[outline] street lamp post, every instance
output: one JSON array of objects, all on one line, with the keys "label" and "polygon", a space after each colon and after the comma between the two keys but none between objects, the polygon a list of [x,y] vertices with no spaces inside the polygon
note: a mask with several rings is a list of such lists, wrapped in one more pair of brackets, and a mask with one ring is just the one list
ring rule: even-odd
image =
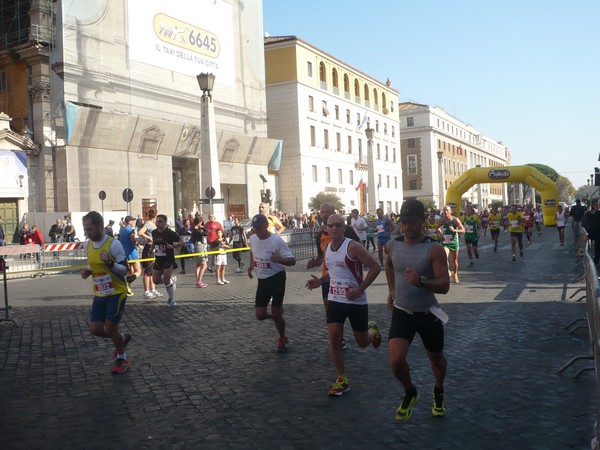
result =
[{"label": "street lamp post", "polygon": [[365,131],[367,139],[367,149],[368,153],[367,157],[368,167],[368,189],[367,194],[368,212],[374,214],[378,206],[378,202],[377,187],[375,179],[375,173],[373,149],[373,145],[374,129],[371,128],[369,122]]},{"label": "street lamp post", "polygon": [[439,192],[438,199],[438,207],[441,211],[445,205],[444,200],[444,181],[443,158],[443,151],[437,151],[438,164],[439,168],[438,169]]},{"label": "street lamp post", "polygon": [[[213,187],[215,193],[214,197],[218,199],[222,199],[217,145],[216,140],[216,128],[214,116],[214,107],[212,99],[212,92],[215,80],[215,75],[211,73],[202,73],[197,76],[198,84],[203,93],[201,99],[201,174],[202,192],[209,187]],[[224,204],[212,203],[207,207],[203,206],[203,209],[208,208],[209,210],[204,212],[213,213],[218,220],[222,221],[225,217],[224,208]]]}]

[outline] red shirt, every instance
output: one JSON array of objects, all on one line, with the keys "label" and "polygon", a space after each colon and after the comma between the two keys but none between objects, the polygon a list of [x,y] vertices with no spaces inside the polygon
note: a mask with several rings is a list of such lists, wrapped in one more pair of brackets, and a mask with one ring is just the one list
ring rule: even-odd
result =
[{"label": "red shirt", "polygon": [[206,222],[204,227],[205,229],[208,233],[207,238],[207,242],[210,243],[216,241],[218,237],[217,232],[219,229],[224,231],[222,224],[216,221],[209,221],[207,222]]}]

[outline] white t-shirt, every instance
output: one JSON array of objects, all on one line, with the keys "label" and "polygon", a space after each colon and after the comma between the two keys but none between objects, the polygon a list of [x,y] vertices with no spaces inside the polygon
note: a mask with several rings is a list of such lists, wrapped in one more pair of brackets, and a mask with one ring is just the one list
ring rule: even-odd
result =
[{"label": "white t-shirt", "polygon": [[364,218],[359,216],[357,219],[352,218],[351,220],[351,224],[358,236],[361,241],[365,241],[366,239],[366,231],[368,227],[368,225]]},{"label": "white t-shirt", "polygon": [[272,233],[269,238],[262,240],[255,234],[252,234],[249,239],[249,244],[251,248],[253,260],[252,263],[259,279],[265,279],[285,270],[285,265],[271,261],[272,255],[276,254],[283,258],[289,258],[294,256],[287,246],[285,242],[279,235]]}]

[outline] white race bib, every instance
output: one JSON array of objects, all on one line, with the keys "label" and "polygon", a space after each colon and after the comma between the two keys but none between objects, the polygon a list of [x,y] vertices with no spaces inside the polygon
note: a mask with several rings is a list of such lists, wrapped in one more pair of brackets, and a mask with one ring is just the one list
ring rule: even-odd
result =
[{"label": "white race bib", "polygon": [[113,284],[111,275],[107,274],[104,274],[93,277],[94,284],[99,295],[109,295],[114,293],[115,291]]}]

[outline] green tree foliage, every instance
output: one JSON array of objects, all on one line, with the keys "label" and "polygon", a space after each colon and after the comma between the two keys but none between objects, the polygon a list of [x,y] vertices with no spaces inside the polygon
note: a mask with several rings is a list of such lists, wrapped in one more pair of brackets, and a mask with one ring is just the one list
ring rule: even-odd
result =
[{"label": "green tree foliage", "polygon": [[344,204],[341,199],[337,194],[329,192],[320,192],[314,197],[313,197],[309,203],[309,209],[319,210],[321,204],[328,202],[333,204],[336,210],[340,210],[344,209]]},{"label": "green tree foliage", "polygon": [[541,164],[537,164],[531,163],[527,165],[534,167],[541,172],[553,181],[556,182],[560,175],[553,169],[551,167]]},{"label": "green tree foliage", "polygon": [[562,201],[568,204],[575,198],[576,191],[571,182],[568,178],[559,175],[555,181],[556,187],[557,185],[559,201]]}]

